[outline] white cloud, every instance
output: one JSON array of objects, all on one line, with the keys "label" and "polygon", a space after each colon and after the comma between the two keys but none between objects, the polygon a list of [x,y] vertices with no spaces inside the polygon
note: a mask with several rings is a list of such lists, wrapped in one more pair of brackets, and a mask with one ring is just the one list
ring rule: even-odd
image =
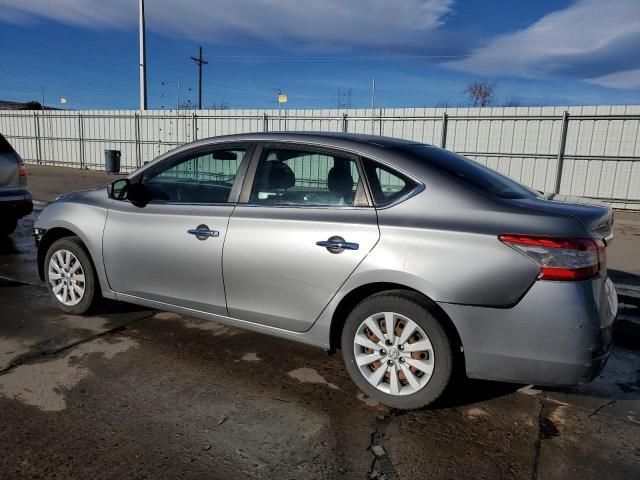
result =
[{"label": "white cloud", "polygon": [[613,73],[592,79],[588,79],[589,83],[615,88],[626,89],[640,89],[640,68]]},{"label": "white cloud", "polygon": [[[396,46],[409,42],[415,45],[420,35],[441,25],[445,16],[450,13],[454,0],[405,0],[400,2],[385,0],[179,0],[171,1],[147,0],[145,4],[148,28],[157,32],[182,35],[205,42],[222,42],[245,38],[281,42],[301,42],[306,45],[327,45]],[[130,28],[137,23],[137,0],[0,0],[0,20],[16,22],[27,17],[49,19],[89,27],[121,27]]]},{"label": "white cloud", "polygon": [[594,83],[622,88],[635,88],[638,82],[626,81],[634,75],[622,71],[640,66],[640,0],[580,0],[565,9],[550,13],[523,30],[498,36],[483,46],[472,51],[468,58],[447,62],[447,66],[462,71],[494,77],[508,75],[527,77],[562,76],[584,79],[595,78]]}]

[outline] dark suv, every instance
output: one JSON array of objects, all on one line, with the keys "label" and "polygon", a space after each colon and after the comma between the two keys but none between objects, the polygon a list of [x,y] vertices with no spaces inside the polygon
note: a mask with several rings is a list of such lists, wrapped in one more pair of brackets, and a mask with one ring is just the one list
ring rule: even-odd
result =
[{"label": "dark suv", "polygon": [[24,162],[18,154],[1,133],[0,136],[0,234],[10,234],[14,232],[16,228],[18,219],[31,213],[33,209],[32,198],[30,193],[26,188],[26,171]]}]

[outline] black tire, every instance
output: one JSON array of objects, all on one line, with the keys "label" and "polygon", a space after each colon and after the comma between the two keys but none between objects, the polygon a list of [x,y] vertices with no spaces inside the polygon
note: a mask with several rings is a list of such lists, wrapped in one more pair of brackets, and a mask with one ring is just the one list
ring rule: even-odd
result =
[{"label": "black tire", "polygon": [[9,216],[11,217],[0,219],[0,234],[5,235],[10,235],[16,230],[18,221],[17,217]]},{"label": "black tire", "polygon": [[[421,408],[430,404],[440,397],[449,383],[453,373],[453,353],[452,344],[444,328],[430,309],[427,303],[414,293],[401,290],[395,290],[378,293],[363,300],[353,308],[347,318],[342,332],[341,343],[342,354],[348,371],[352,379],[363,392],[381,403],[391,407],[404,410]],[[378,313],[391,311],[400,314],[414,321],[425,333],[433,346],[434,365],[431,377],[423,387],[416,392],[406,395],[393,395],[379,390],[371,384],[363,375],[355,361],[354,344],[354,339],[359,327],[365,319]]]},{"label": "black tire", "polygon": [[[76,236],[62,238],[54,242],[47,251],[44,267],[45,277],[45,281],[50,294],[58,307],[66,312],[79,315],[87,312],[96,304],[100,297],[97,278],[93,264],[81,240]],[[57,298],[53,291],[53,286],[49,278],[49,267],[52,255],[61,250],[66,250],[74,254],[80,263],[83,271],[85,280],[84,285],[84,294],[79,303],[72,305],[66,305]]]}]

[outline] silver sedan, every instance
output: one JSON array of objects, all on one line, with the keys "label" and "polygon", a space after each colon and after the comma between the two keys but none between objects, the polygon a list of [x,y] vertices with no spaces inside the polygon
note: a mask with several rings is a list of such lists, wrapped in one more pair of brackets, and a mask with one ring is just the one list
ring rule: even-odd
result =
[{"label": "silver sedan", "polygon": [[477,378],[549,385],[588,383],[602,368],[609,354],[612,326],[617,312],[616,293],[606,271],[606,244],[611,240],[612,210],[602,205],[545,197],[477,163],[437,147],[397,139],[349,134],[291,133],[264,133],[211,138],[179,147],[104,189],[63,195],[44,210],[35,224],[39,271],[59,307],[68,312],[82,314],[103,297],[204,318],[314,345],[330,351],[341,350],[351,377],[365,394],[395,408],[410,409],[427,405],[441,395],[457,370]]}]

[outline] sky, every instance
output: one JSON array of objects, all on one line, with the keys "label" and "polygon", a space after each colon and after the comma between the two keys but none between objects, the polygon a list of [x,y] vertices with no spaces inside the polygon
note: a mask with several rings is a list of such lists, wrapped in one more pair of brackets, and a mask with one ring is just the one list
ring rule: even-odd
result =
[{"label": "sky", "polygon": [[[640,0],[146,0],[148,107],[155,109],[197,104],[197,66],[192,59],[201,44],[208,64],[203,67],[203,107],[225,104],[231,108],[277,108],[277,90],[288,94],[287,108],[371,107],[371,80],[376,80],[376,107],[468,106],[463,89],[472,81],[496,82],[496,106],[512,101],[524,105],[640,104]],[[0,0],[0,100],[28,101],[45,99],[47,105],[60,106],[60,96],[68,99],[65,109],[135,109],[139,107],[138,0]]]}]

